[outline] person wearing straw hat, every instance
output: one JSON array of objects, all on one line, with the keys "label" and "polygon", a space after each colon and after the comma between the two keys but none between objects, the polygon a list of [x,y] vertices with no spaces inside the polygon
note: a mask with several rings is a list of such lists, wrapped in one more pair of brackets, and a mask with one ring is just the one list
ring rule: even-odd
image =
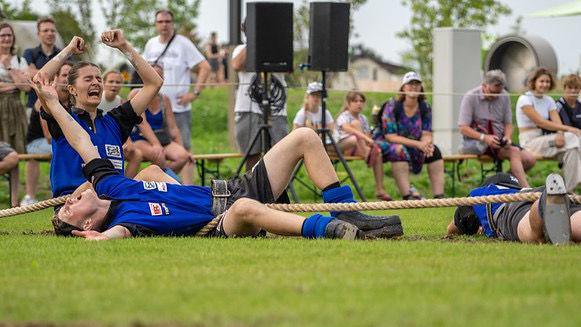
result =
[{"label": "person wearing straw hat", "polygon": [[531,153],[512,143],[512,136],[513,128],[510,98],[504,88],[506,81],[505,74],[499,70],[491,70],[485,74],[481,85],[467,92],[463,97],[461,101],[458,123],[460,132],[463,136],[459,153],[480,155],[487,154],[498,160],[509,159],[512,174],[518,179],[521,187],[529,187],[525,172],[532,168],[536,162],[535,158]]},{"label": "person wearing straw hat", "polygon": [[454,216],[447,229],[448,235],[472,235],[481,233],[490,238],[496,238],[506,241],[533,243],[541,243],[566,244],[572,242],[581,243],[581,204],[572,203],[567,195],[563,178],[557,174],[551,174],[547,176],[545,186],[533,189],[522,189],[517,178],[507,173],[499,173],[486,179],[481,186],[472,190],[469,196],[482,196],[508,194],[532,191],[541,192],[541,197],[535,201],[520,201],[508,203],[492,203],[458,207],[455,211]]},{"label": "person wearing straw hat", "polygon": [[317,134],[309,128],[297,129],[274,146],[254,168],[243,176],[226,181],[213,181],[213,188],[180,185],[156,166],[151,166],[139,176],[143,180],[133,180],[119,174],[109,159],[103,159],[93,143],[89,134],[59,103],[54,84],[45,79],[38,79],[32,85],[42,102],[61,127],[68,142],[78,153],[85,163],[83,173],[89,182],[77,190],[55,214],[53,224],[57,235],[73,235],[96,240],[100,240],[149,235],[180,236],[194,235],[218,215],[219,222],[209,235],[218,237],[239,236],[258,236],[263,229],[274,234],[301,236],[308,238],[327,238],[360,239],[379,237],[389,238],[403,233],[399,216],[374,217],[357,212],[331,212],[329,216],[316,214],[306,217],[271,209],[262,204],[275,202],[285,191],[297,163],[302,159],[313,182],[321,190],[326,203],[355,202],[350,186],[341,186],[332,164]]}]

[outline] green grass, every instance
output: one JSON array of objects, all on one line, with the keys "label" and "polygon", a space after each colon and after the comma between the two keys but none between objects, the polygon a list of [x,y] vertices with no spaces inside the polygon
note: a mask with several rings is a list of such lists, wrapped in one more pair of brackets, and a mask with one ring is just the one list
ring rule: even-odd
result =
[{"label": "green grass", "polygon": [[105,242],[90,242],[79,239],[63,239],[41,233],[49,227],[46,212],[0,220],[0,263],[0,322],[19,324],[30,322],[83,325],[172,325],[221,326],[322,325],[359,326],[394,325],[414,326],[435,325],[507,325],[514,326],[541,325],[578,326],[581,320],[578,308],[581,287],[578,276],[581,248],[515,244],[492,241],[481,238],[440,239],[452,209],[400,210],[407,234],[402,240],[353,242],[326,240],[303,240],[292,238],[246,239],[147,238]]},{"label": "green grass", "polygon": [[[579,280],[581,248],[577,246],[561,247],[500,242],[481,237],[442,238],[454,210],[450,208],[396,211],[402,218],[405,234],[401,240],[351,242],[327,240],[302,240],[294,238],[240,239],[154,238],[131,239],[99,243],[69,238],[58,238],[50,234],[50,210],[0,220],[0,325],[26,325],[32,323],[43,325],[141,326],[146,325],[167,326],[303,326],[319,325],[360,326],[439,326],[490,325],[519,326],[538,325],[577,326],[581,324],[581,315],[578,310],[581,287]],[[192,144],[196,153],[214,153],[235,151],[227,142],[227,94],[225,89],[205,89],[203,96],[194,103]],[[457,194],[461,195],[480,182],[480,165],[470,161],[462,170],[464,181],[457,186]],[[372,173],[362,162],[352,162],[351,166],[369,198],[373,195]],[[558,170],[556,163],[539,163],[529,174],[533,185],[541,185],[547,172]],[[302,101],[303,90],[292,89],[289,95],[289,119],[293,118]],[[425,172],[411,179],[423,194],[429,195],[429,182]],[[47,164],[42,164],[40,198],[49,196]],[[334,115],[340,110],[344,92],[331,92],[330,107]],[[367,110],[384,102],[386,94],[372,93],[368,95]],[[387,164],[385,185],[393,196],[397,193]],[[304,189],[296,186],[303,201],[320,201]],[[221,171],[231,174],[238,160],[228,160]],[[7,197],[3,180],[0,184],[0,202],[5,206]],[[447,191],[450,195],[450,180],[447,176]]]}]

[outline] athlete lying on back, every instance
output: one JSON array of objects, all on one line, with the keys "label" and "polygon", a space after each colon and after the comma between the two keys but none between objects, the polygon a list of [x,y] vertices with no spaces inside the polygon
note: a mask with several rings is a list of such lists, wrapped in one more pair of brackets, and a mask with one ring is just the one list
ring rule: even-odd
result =
[{"label": "athlete lying on back", "polygon": [[387,238],[403,234],[401,223],[398,216],[377,217],[355,212],[331,212],[331,216],[316,214],[307,218],[293,214],[270,209],[262,203],[269,203],[286,198],[285,191],[295,166],[302,159],[313,182],[322,191],[325,202],[354,202],[352,191],[348,186],[340,186],[337,176],[319,138],[315,132],[307,128],[298,129],[275,145],[251,171],[243,176],[226,181],[217,181],[212,188],[195,186],[182,186],[156,168],[151,168],[142,174],[148,180],[142,181],[128,179],[117,172],[109,160],[100,157],[89,136],[59,103],[54,85],[45,80],[39,79],[32,85],[44,106],[57,121],[70,145],[77,151],[85,163],[83,172],[89,182],[76,192],[56,214],[53,222],[57,235],[73,235],[99,240],[148,235],[193,235],[216,216],[220,216],[220,222],[209,236],[256,236],[263,230],[280,235],[293,235],[314,238],[324,237],[349,239],[378,237]]}]

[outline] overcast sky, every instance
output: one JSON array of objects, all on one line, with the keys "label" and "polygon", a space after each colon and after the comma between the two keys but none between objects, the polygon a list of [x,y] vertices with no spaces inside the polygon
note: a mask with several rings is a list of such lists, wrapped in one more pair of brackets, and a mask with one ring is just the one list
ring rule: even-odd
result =
[{"label": "overcast sky", "polygon": [[[581,16],[554,18],[528,18],[527,14],[556,5],[573,1],[571,0],[503,0],[513,10],[513,14],[507,17],[502,18],[497,25],[490,28],[487,32],[499,35],[507,34],[519,15],[524,16],[522,27],[527,33],[535,34],[544,38],[554,47],[558,57],[560,74],[572,72],[581,68],[581,47],[578,34],[581,29]],[[410,10],[402,5],[399,0],[369,0],[354,16],[354,27],[359,37],[350,42],[361,43],[373,49],[385,59],[395,63],[400,63],[400,54],[409,48],[408,43],[404,40],[397,38],[395,34],[405,28],[409,21],[411,14]],[[217,31],[221,41],[226,41],[228,36],[228,0],[202,0],[198,21],[199,35],[205,37],[212,31]],[[93,0],[95,26],[100,33],[105,27],[98,0]],[[45,0],[33,0],[33,7],[45,13],[49,11]],[[295,7],[299,5],[301,0],[294,0]],[[11,0],[13,4],[20,0]]]}]

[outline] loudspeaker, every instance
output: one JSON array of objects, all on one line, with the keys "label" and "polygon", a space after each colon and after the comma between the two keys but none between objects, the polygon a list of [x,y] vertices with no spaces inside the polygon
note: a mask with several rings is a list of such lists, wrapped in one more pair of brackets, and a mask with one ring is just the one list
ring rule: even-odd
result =
[{"label": "loudspeaker", "polygon": [[247,44],[247,50],[246,71],[251,72],[291,72],[293,69],[293,3],[249,2],[247,5],[246,28]]},{"label": "loudspeaker", "polygon": [[349,20],[350,3],[324,2],[311,2],[310,7],[309,53],[309,58],[310,70],[335,72],[338,71],[346,71],[348,67]]}]

